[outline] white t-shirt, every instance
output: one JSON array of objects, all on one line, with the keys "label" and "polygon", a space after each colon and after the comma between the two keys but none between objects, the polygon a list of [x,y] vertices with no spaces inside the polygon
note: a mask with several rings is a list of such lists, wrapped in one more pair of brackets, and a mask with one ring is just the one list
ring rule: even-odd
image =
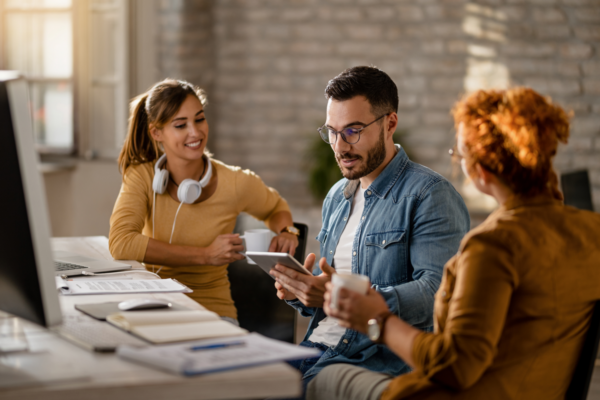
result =
[{"label": "white t-shirt", "polygon": [[[336,271],[352,272],[351,268],[352,264],[352,251],[356,230],[359,224],[364,208],[365,199],[364,196],[365,190],[359,185],[354,197],[352,207],[348,221],[343,231],[335,251],[334,258],[334,264]],[[321,343],[331,347],[336,346],[347,329],[339,326],[335,318],[327,317],[320,321],[318,327],[314,329],[308,340],[317,343]]]}]

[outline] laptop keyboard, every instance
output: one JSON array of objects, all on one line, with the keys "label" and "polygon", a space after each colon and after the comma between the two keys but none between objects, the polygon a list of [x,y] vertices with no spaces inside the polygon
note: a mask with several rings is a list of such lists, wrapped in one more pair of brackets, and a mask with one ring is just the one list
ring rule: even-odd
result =
[{"label": "laptop keyboard", "polygon": [[119,345],[126,345],[146,346],[149,344],[105,322],[93,320],[88,317],[74,317],[64,316],[62,324],[53,329],[61,336],[75,343],[88,349],[100,352],[114,352]]},{"label": "laptop keyboard", "polygon": [[76,264],[68,263],[64,262],[54,261],[55,265],[55,270],[58,271],[65,271],[77,269],[84,269],[88,268],[88,267]]}]

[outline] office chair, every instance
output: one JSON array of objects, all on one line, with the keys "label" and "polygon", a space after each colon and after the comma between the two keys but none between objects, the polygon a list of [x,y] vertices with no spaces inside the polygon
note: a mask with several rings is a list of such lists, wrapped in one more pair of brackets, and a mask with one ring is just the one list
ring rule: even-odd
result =
[{"label": "office chair", "polygon": [[563,174],[561,176],[561,184],[564,197],[564,204],[572,206],[581,209],[594,211],[592,201],[589,176],[587,170],[582,170]]},{"label": "office chair", "polygon": [[600,301],[596,301],[588,330],[572,379],[565,396],[565,400],[586,400],[593,372],[600,339]]},{"label": "office chair", "polygon": [[[241,327],[249,331],[258,333],[271,338],[294,343],[295,324],[297,311],[291,307],[277,297],[273,278],[255,265],[248,264],[245,258],[230,264],[228,268],[228,272],[231,288],[231,292],[238,314],[238,320]],[[308,225],[294,222],[294,226],[300,230],[299,242],[294,257],[303,264],[305,259],[308,230]]]}]

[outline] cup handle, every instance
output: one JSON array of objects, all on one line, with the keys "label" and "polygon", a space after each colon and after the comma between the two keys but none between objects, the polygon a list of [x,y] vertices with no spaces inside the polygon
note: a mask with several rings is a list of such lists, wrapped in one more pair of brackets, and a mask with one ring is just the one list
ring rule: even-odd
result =
[{"label": "cup handle", "polygon": [[[246,256],[245,251],[247,250],[245,250],[241,252],[237,252],[240,254],[244,256],[245,258]],[[245,239],[245,235],[240,235],[239,238],[241,239]],[[245,241],[244,243],[244,249],[245,247]]]}]

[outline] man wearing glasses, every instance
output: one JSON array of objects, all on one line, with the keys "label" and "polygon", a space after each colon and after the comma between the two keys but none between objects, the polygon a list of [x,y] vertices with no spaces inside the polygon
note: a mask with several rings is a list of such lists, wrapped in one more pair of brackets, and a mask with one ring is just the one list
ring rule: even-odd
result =
[{"label": "man wearing glasses", "polygon": [[[302,275],[279,264],[271,273],[276,279],[277,295],[306,316],[312,317],[303,345],[324,351],[321,357],[298,361],[294,365],[303,373],[305,385],[325,366],[336,363],[349,363],[392,375],[398,375],[409,371],[409,367],[384,346],[376,344],[387,315],[382,315],[373,322],[373,331],[367,336],[338,325],[336,320],[326,316],[322,308],[324,287],[334,272],[350,272],[368,276],[372,286],[384,296],[391,312],[418,328],[432,331],[434,295],[440,283],[444,264],[457,252],[460,241],[469,228],[469,216],[463,200],[450,183],[438,174],[425,167],[410,161],[401,146],[393,143],[393,136],[398,124],[398,95],[396,86],[386,73],[374,67],[354,67],[343,72],[328,83],[324,93],[328,99],[326,124],[318,129],[323,140],[330,144],[344,178],[333,186],[324,201],[322,212],[322,229],[317,236],[322,257],[312,276]],[[315,254],[309,254],[304,266],[311,271],[315,262]]]}]

